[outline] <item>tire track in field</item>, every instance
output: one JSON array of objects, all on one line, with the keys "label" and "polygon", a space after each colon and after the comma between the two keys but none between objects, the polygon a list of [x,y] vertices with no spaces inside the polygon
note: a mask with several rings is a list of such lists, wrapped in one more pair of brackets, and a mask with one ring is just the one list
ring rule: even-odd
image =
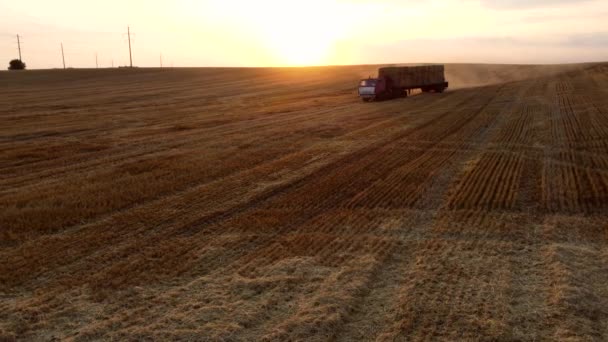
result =
[{"label": "tire track in field", "polygon": [[[174,250],[173,253],[177,253],[178,255],[183,256],[183,253],[179,252]],[[190,237],[192,238],[196,238],[198,240],[200,240],[200,238],[197,238],[194,236]],[[225,265],[221,265],[225,267],[230,267]],[[200,235],[206,232],[200,232],[202,233],[198,235]],[[264,240],[268,240],[269,242],[272,240],[266,239]],[[302,219],[306,220],[306,216],[305,218]],[[260,245],[260,246],[264,246],[262,245],[264,244]],[[235,264],[239,264],[238,262]],[[259,243],[258,244],[259,246]]]},{"label": "tire track in field", "polygon": [[[378,338],[385,338],[387,333],[382,331],[393,324],[391,318],[399,315],[399,310],[394,304],[396,293],[402,283],[406,282],[407,269],[412,267],[412,259],[425,252],[425,241],[431,240],[431,236],[426,233],[410,236],[406,235],[402,237],[413,250],[403,253],[398,250],[391,253],[393,258],[372,282],[373,286],[364,304],[360,305],[360,312],[353,316],[340,335],[335,336],[337,340],[350,340]],[[483,145],[485,141],[490,141],[495,135],[494,131],[505,123],[505,115],[512,110],[512,106],[507,106],[492,114],[492,119],[474,138],[476,144]],[[455,169],[450,176],[445,176],[444,185],[434,189],[429,189],[429,192],[446,192],[449,184],[456,175]],[[473,150],[460,155],[458,164],[462,164],[467,160],[473,160],[479,151]],[[436,212],[428,217],[422,227],[431,227],[441,214]],[[430,208],[440,208],[445,197],[440,194],[435,197],[437,202]],[[495,98],[496,103],[501,101],[500,95]],[[507,125],[511,124],[507,121]]]},{"label": "tire track in field", "polygon": [[[435,230],[439,235],[429,241],[428,249],[422,249],[414,269],[409,273],[414,280],[408,281],[401,291],[401,305],[395,325],[387,327],[380,337],[385,340],[404,339],[438,339],[453,340],[481,338],[495,340],[532,339],[547,336],[548,331],[543,322],[551,312],[551,306],[544,303],[543,298],[538,296],[538,291],[547,291],[542,248],[543,239],[539,228],[543,221],[542,213],[522,216],[523,222],[513,226],[517,214],[490,211],[486,208],[480,208],[464,217],[455,217],[447,210],[441,214],[448,217],[437,222]],[[504,215],[504,218],[491,218],[483,223],[470,222],[471,218],[478,221],[490,215]],[[574,336],[559,330],[556,338],[560,339]],[[534,177],[541,175],[532,169],[527,171]],[[512,295],[520,296],[517,300],[505,301]],[[573,309],[567,309],[560,304],[561,309],[572,314]],[[487,300],[491,298],[493,302],[501,304],[488,305]],[[538,312],[529,311],[533,306]],[[455,331],[452,326],[460,326]]]},{"label": "tire track in field", "polygon": [[[340,137],[340,139],[347,139],[351,136],[355,136],[360,135],[367,131],[374,129],[374,127],[380,128],[385,125],[389,125],[398,118],[391,118],[370,126],[352,131]],[[104,219],[108,215],[112,215],[116,214],[116,211],[112,211],[105,215],[96,216],[91,219],[87,220],[81,219],[82,223],[77,224],[77,226],[81,226],[90,222],[94,222],[98,220]],[[177,193],[181,192],[178,188],[178,190],[167,193],[156,198],[162,201],[162,197],[171,195]],[[213,177],[212,179],[208,179],[203,182],[198,182],[194,184],[188,184],[195,187],[201,185],[208,182],[214,181]],[[153,199],[144,201],[141,205],[145,205],[149,200],[153,202],[157,200],[153,198]],[[75,228],[75,226],[70,227],[63,227],[63,230],[69,230]],[[221,177],[225,177],[230,175],[230,174],[222,176],[222,170],[217,170]],[[231,172],[235,172],[237,170],[231,170]],[[138,204],[136,203],[130,207]],[[252,167],[251,165],[248,167]]]},{"label": "tire track in field", "polygon": [[[160,213],[166,213],[171,210],[172,214],[166,216],[167,218],[153,224],[155,226],[167,226],[177,218],[176,214],[187,210],[191,210],[194,206],[193,204],[173,210],[166,209],[159,212]],[[207,215],[205,219],[207,221],[211,218],[218,221],[229,216],[223,209],[219,211],[213,212]],[[162,233],[161,235],[166,235],[170,232],[184,225],[190,224],[190,226],[196,226],[205,222],[199,220],[193,223],[189,221],[185,221],[183,222],[175,228]],[[140,227],[142,228],[134,229],[132,233],[128,233],[125,235],[121,232],[121,237],[125,241],[129,241],[134,234],[138,234],[146,227],[144,226]],[[70,260],[74,260],[78,256],[73,249],[71,255],[67,259],[65,255],[61,257],[62,263],[68,262]],[[236,207],[237,211],[232,211],[232,213],[240,212],[250,207],[250,203],[246,202],[243,204]],[[148,241],[153,244],[152,240],[158,239],[160,237],[153,235],[147,239],[138,238],[138,241]],[[271,190],[270,192],[263,194],[264,198],[270,198],[277,190]],[[89,242],[84,240],[88,234],[83,236],[80,242],[83,246],[87,246]],[[51,256],[47,256],[46,262],[49,264],[52,260]],[[180,194],[180,197],[188,198],[192,197],[185,194]],[[35,244],[30,243],[26,248],[34,248]],[[124,216],[129,217],[133,216],[132,214],[127,212]],[[103,250],[98,250],[95,254],[103,253]],[[258,203],[261,203],[263,199],[257,198]],[[446,111],[443,116],[448,115],[450,111]],[[425,121],[425,126],[429,126],[431,124]],[[90,248],[87,250],[92,251],[97,250],[94,248]],[[63,238],[61,237],[57,236],[59,242]],[[78,232],[73,230],[71,234],[75,234]],[[101,241],[96,238],[91,241]],[[129,253],[121,253],[121,255],[126,255]],[[100,224],[104,224],[104,221],[101,221]],[[46,243],[49,243],[48,239],[46,239]],[[138,243],[141,245],[146,245],[142,243]],[[92,228],[86,228],[89,230]],[[78,234],[83,234],[79,232]]]},{"label": "tire track in field", "polygon": [[[440,120],[450,116],[450,112],[446,111],[429,120],[424,122],[418,126],[404,130],[388,138],[364,147],[349,154],[318,169],[313,172],[286,184],[274,188],[241,205],[231,208],[228,210],[202,219],[196,222],[193,226],[207,226],[255,207],[280,194],[307,186],[314,179],[318,180],[338,171],[346,165],[351,165],[355,162],[361,162],[365,157],[372,156],[386,147],[397,143],[418,130],[424,129],[431,126],[436,120]],[[359,171],[370,165],[368,161],[364,167],[358,167]],[[190,235],[193,232],[183,232]]]},{"label": "tire track in field", "polygon": [[565,147],[560,151],[553,151],[548,147],[544,153],[543,182],[543,207],[550,212],[568,212],[573,213],[582,212],[589,213],[600,212],[605,209],[606,196],[604,191],[608,185],[606,170],[598,169],[591,162],[592,168],[581,166],[589,163],[580,164],[586,159],[580,154],[588,151],[603,154],[608,152],[608,146],[605,141],[597,139],[605,134],[605,123],[601,125],[602,120],[598,117],[589,95],[578,95],[578,87],[573,86],[571,82],[562,77],[556,85],[556,97],[557,103],[552,112],[552,146]]},{"label": "tire track in field", "polygon": [[[286,323],[276,323],[278,324],[276,328],[269,328],[272,330],[278,329],[280,331],[284,329],[279,327],[285,327],[285,324],[289,324],[287,319]],[[380,264],[377,268],[384,268],[384,267],[383,263],[381,267]],[[369,280],[363,284],[368,284],[370,280]],[[240,262],[236,262],[235,264],[241,264]],[[334,322],[335,324],[340,323],[338,322]],[[286,231],[290,231],[293,229],[290,229]],[[374,271],[374,275],[375,273],[377,271]],[[253,258],[254,260],[257,258]],[[281,234],[276,234],[279,235]],[[323,330],[325,329],[320,329]],[[275,336],[274,334],[273,336]]]},{"label": "tire track in field", "polygon": [[[284,141],[278,141],[273,143],[273,145],[285,144],[284,143]],[[123,158],[128,158],[129,160],[133,159],[131,158],[133,157],[128,155]],[[192,142],[183,142],[182,145],[187,144],[192,144]],[[292,133],[291,139],[296,139],[297,137],[298,136],[294,137]],[[105,163],[109,162],[106,160],[100,161],[101,164],[101,162]],[[75,170],[73,170],[66,170],[66,172],[71,172]],[[178,146],[173,146],[170,148],[174,149]],[[37,185],[31,185],[38,188],[40,187]],[[48,180],[44,182],[46,183],[44,184],[49,184]],[[287,135],[286,133],[285,137],[289,137],[288,133]],[[57,180],[57,182],[60,182],[64,180],[62,180]],[[57,170],[53,170],[49,172],[54,172]],[[149,154],[144,156],[149,157]],[[38,175],[33,176],[37,178]],[[107,172],[112,172],[111,170]],[[43,191],[39,189],[38,191]],[[26,189],[22,189],[20,190],[24,190]],[[9,199],[4,199],[7,200]]]},{"label": "tire track in field", "polygon": [[[367,339],[376,339],[386,337],[384,330],[392,325],[391,319],[398,316],[399,309],[395,305],[395,299],[399,288],[407,279],[407,269],[412,267],[413,259],[424,252],[425,242],[431,239],[430,228],[438,218],[439,211],[427,211],[426,219],[421,223],[415,225],[423,231],[418,231],[414,234],[410,231],[401,228],[402,233],[399,238],[407,250],[395,249],[390,252],[388,262],[378,269],[370,283],[371,287],[365,297],[357,303],[355,314],[348,318],[345,325],[338,334],[334,335],[333,339],[345,341]],[[428,203],[428,208],[440,209],[448,188],[458,170],[444,172],[440,177],[442,179],[431,187],[426,189],[426,194],[420,197],[432,196],[434,203]],[[481,145],[492,138],[491,134],[494,128],[501,125],[504,113],[509,111],[511,107],[505,107],[493,114],[489,123],[485,124],[484,128],[472,137],[476,144]],[[474,158],[477,151],[473,150],[464,152],[454,157],[458,160],[455,164],[462,164],[467,160]],[[500,102],[500,94],[492,101]],[[484,110],[490,106],[491,100],[480,112]]]},{"label": "tire track in field", "polygon": [[[361,285],[362,286],[368,286],[365,284],[368,284],[373,283],[373,279],[378,279],[372,275],[376,273],[378,269],[384,269],[385,264],[385,260],[379,265],[377,266],[370,277],[371,278]],[[286,329],[289,325],[288,321],[287,319],[285,323],[281,323],[277,325],[277,328],[269,328],[272,330],[278,329],[280,331]],[[323,325],[321,322],[321,326],[319,326],[320,322],[315,323],[317,327],[318,328],[314,330],[316,330],[320,329],[322,331],[326,331],[328,330],[323,328],[322,329]],[[358,298],[354,303],[350,304],[344,304],[352,307],[352,305],[356,305],[356,304],[359,300]],[[368,291],[364,290],[363,296],[365,297],[367,296],[367,292]],[[337,322],[332,322],[332,324],[341,324],[339,321]],[[285,338],[290,335],[280,335],[278,336],[283,336]],[[387,269],[391,269],[390,265]],[[276,338],[276,335],[272,335],[275,336]],[[353,177],[348,177],[351,178]],[[392,248],[391,251],[393,250]],[[300,327],[299,330],[301,329]],[[294,337],[296,336],[291,336]]]},{"label": "tire track in field", "polygon": [[[580,215],[600,208],[606,170],[601,92],[580,94],[587,80],[576,73],[551,78],[503,85],[498,96],[488,88],[443,94],[426,114],[419,109],[429,97],[415,97],[402,101],[373,104],[378,109],[396,113],[362,122],[355,134],[296,146],[284,156],[203,185],[136,206],[73,229],[29,243],[26,248],[0,250],[0,256],[11,268],[0,269],[1,285],[8,289],[10,305],[1,305],[0,321],[8,321],[5,331],[22,331],[24,338],[50,337],[91,339],[188,339],[194,336],[218,340],[302,339],[313,340],[399,339],[490,340],[531,340],[550,336],[557,339],[577,338],[580,333],[599,340],[607,336],[603,262],[608,259],[604,246],[605,215],[598,211],[593,218]],[[567,204],[575,198],[581,210],[564,217],[564,209],[544,210],[546,185],[576,191],[561,199]],[[563,112],[542,111],[554,100],[558,109],[558,94],[565,99]],[[303,138],[284,138],[292,127],[282,127],[278,147]],[[560,183],[563,168],[578,178],[566,186]],[[358,104],[347,118],[371,114]],[[577,131],[593,126],[593,136],[580,138]],[[551,132],[575,139],[568,143]],[[33,274],[16,274],[19,269],[31,269]],[[495,99],[483,110],[479,107],[491,97]],[[504,176],[492,179],[491,169]],[[67,325],[66,316],[80,319]],[[410,111],[402,118],[399,111]]]}]

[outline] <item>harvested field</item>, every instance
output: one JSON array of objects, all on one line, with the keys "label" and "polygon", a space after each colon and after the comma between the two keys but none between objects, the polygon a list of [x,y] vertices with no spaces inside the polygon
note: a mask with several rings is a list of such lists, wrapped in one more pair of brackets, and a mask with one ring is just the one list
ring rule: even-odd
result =
[{"label": "harvested field", "polygon": [[451,87],[445,94],[426,93],[386,102],[362,103],[356,96],[357,79],[375,74],[377,66],[276,69],[164,69],[38,71],[0,74],[0,340],[126,340],[154,339],[209,340],[608,340],[608,64],[560,66],[446,65],[446,75]]}]

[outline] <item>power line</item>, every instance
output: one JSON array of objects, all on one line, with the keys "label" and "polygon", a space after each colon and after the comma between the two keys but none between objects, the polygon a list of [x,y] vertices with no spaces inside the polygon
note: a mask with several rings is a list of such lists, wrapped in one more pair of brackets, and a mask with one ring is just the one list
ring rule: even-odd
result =
[{"label": "power line", "polygon": [[[134,68],[133,64],[132,43],[133,45],[132,39],[135,33],[131,32],[130,27],[128,25],[126,34],[128,39],[129,55],[129,67]],[[23,39],[24,37],[19,34],[16,34],[18,53],[19,59],[21,62],[23,58],[22,53],[22,49],[21,45],[24,43]],[[65,50],[63,42],[60,42],[61,55],[62,61],[62,65],[63,69],[67,69],[67,66],[65,56]],[[162,52],[159,56],[160,67],[164,68],[166,64],[174,64],[172,63],[165,63]],[[100,68],[98,56],[98,52],[95,52],[95,58],[96,68]],[[113,59],[111,62],[112,67],[116,66]]]}]

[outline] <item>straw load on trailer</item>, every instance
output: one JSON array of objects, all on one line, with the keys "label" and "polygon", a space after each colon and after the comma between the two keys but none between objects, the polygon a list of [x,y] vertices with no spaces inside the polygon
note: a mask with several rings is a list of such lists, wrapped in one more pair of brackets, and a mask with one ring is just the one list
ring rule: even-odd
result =
[{"label": "straw load on trailer", "polygon": [[379,69],[377,78],[372,78],[361,80],[359,87],[359,94],[364,101],[374,100],[380,98],[392,98],[402,96],[406,96],[412,89],[420,89],[424,92],[435,92],[442,93],[448,86],[448,82],[445,81],[444,69],[444,65],[424,65],[426,66],[402,67],[384,67]]}]

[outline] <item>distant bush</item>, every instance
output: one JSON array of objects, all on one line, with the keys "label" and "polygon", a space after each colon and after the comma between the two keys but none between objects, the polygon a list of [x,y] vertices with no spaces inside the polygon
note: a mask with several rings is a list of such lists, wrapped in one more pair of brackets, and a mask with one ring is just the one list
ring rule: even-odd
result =
[{"label": "distant bush", "polygon": [[26,64],[22,61],[18,59],[14,59],[10,61],[9,64],[8,70],[22,70],[26,69]]}]

